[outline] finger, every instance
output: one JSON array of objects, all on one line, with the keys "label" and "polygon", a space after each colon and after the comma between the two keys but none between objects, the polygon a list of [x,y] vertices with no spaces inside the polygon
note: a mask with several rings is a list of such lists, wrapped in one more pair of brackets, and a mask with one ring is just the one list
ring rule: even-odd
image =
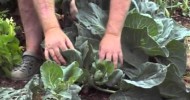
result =
[{"label": "finger", "polygon": [[60,49],[59,48],[55,48],[54,50],[56,57],[59,61],[60,62],[62,63],[60,64],[66,64],[66,62],[62,55],[61,56]]},{"label": "finger", "polygon": [[118,60],[118,55],[119,54],[115,53],[113,55],[113,60],[114,68],[117,68]]},{"label": "finger", "polygon": [[56,63],[61,64],[57,57],[56,57],[55,53],[53,49],[49,49],[50,56],[51,56]]},{"label": "finger", "polygon": [[45,48],[44,54],[46,59],[46,60],[50,60],[49,55],[49,53],[47,49]]},{"label": "finger", "polygon": [[104,60],[105,59],[105,55],[106,55],[104,51],[103,50],[99,50],[99,58],[100,60]]},{"label": "finger", "polygon": [[64,43],[66,42],[63,42],[63,44],[59,45],[59,48],[62,50],[60,51],[64,51],[68,49]]},{"label": "finger", "polygon": [[72,43],[69,39],[68,37],[65,42],[66,42],[66,46],[70,49],[74,49],[74,47]]},{"label": "finger", "polygon": [[111,61],[112,61],[112,55],[109,51],[107,54],[106,52],[106,60]]},{"label": "finger", "polygon": [[122,65],[123,63],[123,55],[121,51],[119,54],[119,60]]}]

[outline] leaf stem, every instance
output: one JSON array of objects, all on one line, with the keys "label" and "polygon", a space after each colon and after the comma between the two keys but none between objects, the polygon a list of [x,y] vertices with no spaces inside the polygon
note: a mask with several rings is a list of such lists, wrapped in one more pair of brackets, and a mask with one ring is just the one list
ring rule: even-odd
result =
[{"label": "leaf stem", "polygon": [[91,85],[96,89],[104,92],[113,94],[117,92],[116,91],[107,89],[102,88],[95,85]]},{"label": "leaf stem", "polygon": [[94,80],[93,76],[91,76],[89,81],[91,86],[100,91],[113,94],[117,92],[116,91],[102,88],[97,86],[94,84]]}]

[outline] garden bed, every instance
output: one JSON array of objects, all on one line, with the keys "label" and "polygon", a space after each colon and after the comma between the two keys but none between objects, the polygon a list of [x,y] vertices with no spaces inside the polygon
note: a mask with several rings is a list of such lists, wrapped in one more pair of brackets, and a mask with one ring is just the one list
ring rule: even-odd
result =
[{"label": "garden bed", "polygon": [[[80,96],[82,100],[108,100],[109,96],[110,98],[111,93],[102,92],[102,91],[96,89],[96,88],[91,87],[87,89],[83,88],[80,92],[79,95]],[[14,81],[10,79],[4,77],[0,77],[0,87],[11,87],[15,89],[20,89],[24,87],[27,83],[27,81]],[[183,12],[179,9],[176,9],[171,17],[178,23],[188,28],[190,28],[190,17],[186,16],[183,16],[181,13]],[[25,39],[23,35],[23,31],[21,27],[20,29],[16,31],[17,33],[17,37],[19,38],[21,45],[21,46],[25,47]],[[17,25],[23,26],[20,23],[20,18],[15,12],[12,14],[9,15],[13,15],[13,19],[19,24]],[[187,73],[184,77],[185,82],[186,86],[190,86],[190,75],[188,74]],[[189,60],[190,58],[187,58],[187,64],[190,64],[190,60]],[[39,96],[40,98],[43,93],[38,93],[41,95]],[[37,100],[41,100],[37,97],[39,99],[34,99]]]}]

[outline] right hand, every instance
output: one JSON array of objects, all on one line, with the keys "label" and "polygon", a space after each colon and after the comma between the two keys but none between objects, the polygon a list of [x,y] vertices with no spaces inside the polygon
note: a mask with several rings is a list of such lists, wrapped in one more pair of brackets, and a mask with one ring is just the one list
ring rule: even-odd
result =
[{"label": "right hand", "polygon": [[60,28],[53,28],[48,30],[47,30],[45,34],[45,51],[44,53],[45,57],[47,60],[50,59],[50,55],[52,57],[55,62],[61,65],[62,64],[66,65],[64,64],[66,64],[66,60],[63,57],[60,52],[63,51],[67,50],[68,49],[74,49],[74,47],[71,41],[70,40]]}]

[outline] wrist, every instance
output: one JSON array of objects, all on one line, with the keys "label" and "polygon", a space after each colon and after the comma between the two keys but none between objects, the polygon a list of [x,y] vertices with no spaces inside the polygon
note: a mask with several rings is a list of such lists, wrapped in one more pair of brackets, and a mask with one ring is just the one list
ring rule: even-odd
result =
[{"label": "wrist", "polygon": [[45,18],[44,16],[43,19],[42,18],[41,22],[43,28],[43,31],[46,33],[48,30],[53,29],[59,29],[60,28],[59,23],[57,19],[55,14],[51,15],[48,15],[50,16]]},{"label": "wrist", "polygon": [[54,34],[54,33],[58,31],[56,30],[61,30],[61,28],[59,27],[51,27],[45,30],[44,31],[44,35],[46,38],[46,35],[50,34]]},{"label": "wrist", "polygon": [[108,29],[105,31],[105,35],[107,35],[117,37],[121,37],[121,31],[117,30],[119,31]]},{"label": "wrist", "polygon": [[56,22],[51,21],[49,21],[53,23],[51,23],[47,22],[45,25],[41,25],[43,26],[43,29],[44,33],[48,33],[46,32],[50,30],[60,29],[60,27],[58,23],[59,22],[54,21]]},{"label": "wrist", "polygon": [[120,38],[122,36],[117,34],[117,33],[106,32],[104,36],[104,37],[113,38]]},{"label": "wrist", "polygon": [[119,37],[121,36],[122,29],[120,25],[116,25],[115,23],[108,23],[106,29],[105,33],[108,34],[116,36],[120,36]]}]

